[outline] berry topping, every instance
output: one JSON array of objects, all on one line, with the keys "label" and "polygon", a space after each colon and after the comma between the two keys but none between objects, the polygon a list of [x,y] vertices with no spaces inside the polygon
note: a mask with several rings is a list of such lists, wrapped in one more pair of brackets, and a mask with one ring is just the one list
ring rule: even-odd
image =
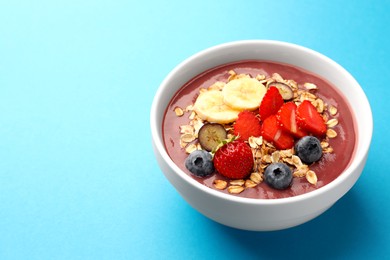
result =
[{"label": "berry topping", "polygon": [[185,164],[186,168],[193,174],[198,177],[205,177],[211,175],[214,171],[214,167],[212,159],[212,155],[208,152],[203,150],[196,150],[192,152],[191,152],[187,158],[186,157]]},{"label": "berry topping", "polygon": [[248,138],[252,136],[257,137],[261,135],[261,127],[259,119],[256,116],[253,112],[248,111],[244,111],[239,113],[238,118],[233,126],[234,130],[234,135],[238,136],[242,140],[248,140]]},{"label": "berry topping", "polygon": [[322,154],[322,149],[321,144],[319,139],[313,136],[306,136],[302,138],[295,144],[295,152],[297,156],[301,159],[301,161],[307,164],[310,164],[317,161],[321,158]]},{"label": "berry topping", "polygon": [[278,123],[276,115],[272,115],[267,118],[264,121],[262,125],[262,135],[264,139],[274,144],[276,148],[283,150],[284,149],[288,149],[294,146],[294,140],[292,136],[281,127]]},{"label": "berry topping", "polygon": [[272,188],[281,190],[286,189],[291,185],[293,177],[291,169],[285,164],[283,163],[271,163],[266,169],[264,174],[265,176],[265,182]]},{"label": "berry topping", "polygon": [[321,136],[325,134],[327,129],[325,122],[322,116],[318,113],[317,109],[313,106],[311,102],[307,100],[304,100],[297,108],[297,121],[299,126],[304,130],[317,136]]},{"label": "berry topping", "polygon": [[284,101],[285,100],[290,100],[292,99],[294,95],[293,91],[289,85],[279,82],[273,82],[269,84],[268,87],[274,87],[278,88],[279,91]]},{"label": "berry topping", "polygon": [[221,124],[215,123],[207,123],[209,124],[204,124],[200,129],[198,133],[198,139],[200,144],[202,148],[208,151],[213,151],[221,142],[227,138],[227,134],[225,129]]},{"label": "berry topping", "polygon": [[252,171],[254,163],[253,157],[251,149],[248,144],[238,140],[235,140],[224,145],[217,150],[215,154],[213,159],[215,168],[220,174],[228,178],[233,179],[240,179],[244,178],[249,175]]},{"label": "berry topping", "polygon": [[276,114],[279,109],[283,104],[284,103],[283,98],[280,93],[277,87],[270,87],[265,94],[260,104],[259,111],[259,115],[261,120],[264,121],[268,116]]},{"label": "berry topping", "polygon": [[305,136],[308,134],[307,133],[299,128],[297,124],[296,115],[296,111],[297,107],[295,103],[293,102],[288,102],[284,104],[283,104],[281,108],[279,110],[277,114],[277,116],[278,122],[282,128],[289,132],[296,137],[300,138]]}]

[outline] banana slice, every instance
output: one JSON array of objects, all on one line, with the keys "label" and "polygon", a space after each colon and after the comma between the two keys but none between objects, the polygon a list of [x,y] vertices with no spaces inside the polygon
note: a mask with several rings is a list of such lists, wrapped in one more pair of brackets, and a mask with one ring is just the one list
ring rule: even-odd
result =
[{"label": "banana slice", "polygon": [[230,123],[236,120],[240,111],[232,108],[225,104],[222,92],[218,90],[208,90],[210,91],[201,92],[196,101],[195,102],[193,109],[201,119],[216,123],[225,124]]},{"label": "banana slice", "polygon": [[266,87],[261,83],[257,80],[253,78],[247,78],[245,77],[232,80],[226,84],[222,91],[224,103],[233,108],[237,110],[254,110],[258,108],[264,95],[266,91]]}]

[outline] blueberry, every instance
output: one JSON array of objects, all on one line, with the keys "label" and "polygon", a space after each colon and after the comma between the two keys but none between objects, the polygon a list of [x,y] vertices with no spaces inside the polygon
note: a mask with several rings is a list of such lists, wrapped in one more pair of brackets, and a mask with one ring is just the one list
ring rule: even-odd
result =
[{"label": "blueberry", "polygon": [[187,158],[185,162],[186,167],[190,172],[196,176],[201,177],[205,177],[211,175],[214,171],[214,165],[212,159],[212,157],[210,153],[204,150],[196,150],[192,152],[191,152],[189,156]]},{"label": "blueberry", "polygon": [[300,158],[302,162],[306,164],[310,164],[320,159],[322,155],[322,149],[321,144],[319,139],[313,136],[306,136],[302,138],[295,144],[295,151],[296,155]]},{"label": "blueberry", "polygon": [[291,183],[293,178],[291,169],[285,164],[283,163],[272,163],[266,168],[265,173],[265,182],[271,187],[276,189],[281,190],[285,189],[289,187]]}]

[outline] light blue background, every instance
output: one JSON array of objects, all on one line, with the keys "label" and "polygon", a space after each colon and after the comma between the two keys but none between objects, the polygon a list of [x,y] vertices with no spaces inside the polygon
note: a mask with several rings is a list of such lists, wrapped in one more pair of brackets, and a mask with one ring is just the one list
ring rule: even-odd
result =
[{"label": "light blue background", "polygon": [[[1,1],[0,6],[0,259],[193,259],[284,258],[381,259],[390,257],[390,215],[389,131],[389,115],[390,5],[388,1],[228,1],[218,3],[207,1],[98,1]],[[166,74],[184,59],[198,51],[224,42],[245,39],[272,39],[300,44],[325,54],[346,68],[358,80],[371,102],[375,123],[373,140],[367,164],[362,176],[350,192],[323,215],[302,226],[278,232],[247,232],[224,227],[200,215],[185,202],[163,176],[154,158],[149,127],[149,113],[154,94]]]}]

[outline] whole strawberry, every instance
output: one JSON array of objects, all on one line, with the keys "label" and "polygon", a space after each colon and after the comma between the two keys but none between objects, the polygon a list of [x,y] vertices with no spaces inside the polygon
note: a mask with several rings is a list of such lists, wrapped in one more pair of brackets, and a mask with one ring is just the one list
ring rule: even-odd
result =
[{"label": "whole strawberry", "polygon": [[248,144],[241,141],[236,140],[228,143],[219,148],[216,152],[213,159],[215,169],[222,175],[230,179],[241,179],[247,177],[252,171],[254,164],[253,157],[251,149]]}]

